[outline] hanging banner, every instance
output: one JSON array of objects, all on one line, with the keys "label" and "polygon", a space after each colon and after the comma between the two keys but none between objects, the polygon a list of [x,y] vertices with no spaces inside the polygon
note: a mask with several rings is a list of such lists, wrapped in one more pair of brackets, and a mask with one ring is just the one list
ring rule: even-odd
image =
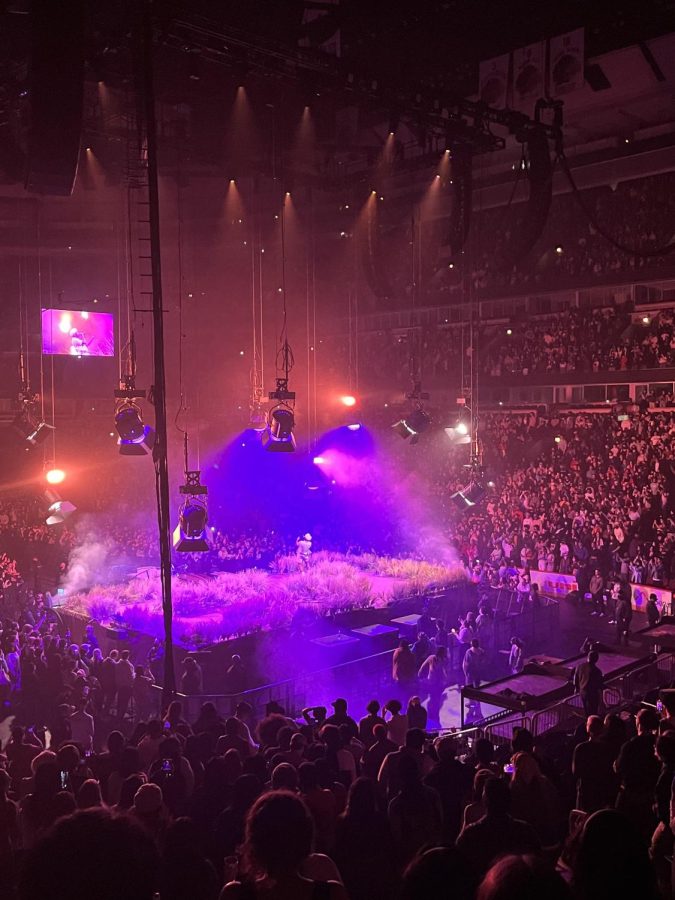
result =
[{"label": "hanging banner", "polygon": [[550,39],[549,51],[549,72],[548,90],[550,97],[559,97],[584,87],[584,29],[580,28]]},{"label": "hanging banner", "polygon": [[510,55],[506,54],[481,62],[479,68],[479,99],[491,107],[500,109],[506,107],[507,101]]},{"label": "hanging banner", "polygon": [[544,96],[545,90],[544,76],[545,72],[545,51],[546,45],[543,41],[515,50],[513,56],[512,97],[512,107],[529,115],[533,114],[536,100]]},{"label": "hanging banner", "polygon": [[312,47],[339,58],[341,54],[341,34],[338,22],[340,0],[309,0],[305,5],[302,21],[300,38],[298,44],[302,47]]}]

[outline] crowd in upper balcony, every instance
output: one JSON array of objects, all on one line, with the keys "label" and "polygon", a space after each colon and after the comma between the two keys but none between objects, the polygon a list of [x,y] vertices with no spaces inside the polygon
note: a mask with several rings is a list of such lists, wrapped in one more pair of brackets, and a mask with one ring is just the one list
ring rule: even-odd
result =
[{"label": "crowd in upper balcony", "polygon": [[[556,315],[516,319],[498,324],[480,326],[475,329],[476,367],[480,375],[497,378],[505,375],[564,374],[579,372],[597,373],[675,367],[675,310],[669,308],[650,313],[638,314],[611,308],[586,309],[574,308]],[[467,326],[438,325],[404,331],[367,333],[361,336],[359,369],[364,384],[381,382],[385,376],[389,381],[404,382],[409,378],[411,354],[420,361],[423,378],[459,377],[463,367],[468,370],[472,350]]]}]

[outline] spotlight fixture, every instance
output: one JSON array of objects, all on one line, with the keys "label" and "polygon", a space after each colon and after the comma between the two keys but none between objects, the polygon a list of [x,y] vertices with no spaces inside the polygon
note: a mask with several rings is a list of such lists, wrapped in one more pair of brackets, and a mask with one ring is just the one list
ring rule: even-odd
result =
[{"label": "spotlight fixture", "polygon": [[77,511],[74,504],[67,500],[63,500],[57,492],[52,490],[48,490],[44,492],[44,497],[48,505],[45,523],[48,526],[55,526],[64,522]]},{"label": "spotlight fixture", "polygon": [[119,403],[115,414],[115,427],[118,433],[118,445],[120,455],[142,456],[151,453],[155,440],[155,431],[149,426],[144,424],[139,406],[129,398]]},{"label": "spotlight fixture", "polygon": [[[277,405],[271,409],[268,418],[268,426],[262,435],[262,443],[266,450],[273,452],[294,452],[296,448],[296,443],[293,431],[295,425],[294,412],[290,405],[296,398],[295,392],[288,390],[288,376],[276,378],[276,389],[268,394],[268,399],[277,401]],[[286,344],[283,350],[287,355],[290,351]],[[286,362],[286,372],[290,367]]]},{"label": "spotlight fixture", "polygon": [[185,474],[186,481],[179,489],[180,493],[185,496],[179,512],[179,521],[173,533],[173,547],[177,552],[192,553],[206,552],[211,549],[210,534],[208,527],[208,512],[206,499],[208,488],[200,484],[200,470],[187,470]]},{"label": "spotlight fixture", "polygon": [[346,407],[350,408],[355,406],[357,402],[357,398],[352,395],[345,395],[340,397],[340,402]]},{"label": "spotlight fixture", "polygon": [[405,395],[407,399],[413,402],[414,407],[410,414],[395,423],[392,427],[397,434],[404,439],[410,439],[411,444],[417,444],[419,436],[431,423],[431,416],[422,408],[422,401],[430,400],[430,394],[421,390],[421,382],[413,381],[413,389]]},{"label": "spotlight fixture", "polygon": [[451,426],[443,429],[453,445],[467,445],[471,443],[471,437],[466,426],[464,426],[465,430],[460,431],[459,426]]},{"label": "spotlight fixture", "polygon": [[295,438],[293,432],[295,422],[293,412],[288,406],[280,405],[270,411],[268,430],[263,433],[263,445],[269,452],[294,452],[296,448]]},{"label": "spotlight fixture", "polygon": [[485,487],[479,482],[471,482],[470,484],[451,495],[450,499],[453,504],[463,511],[473,507],[481,501],[485,495],[486,491]]},{"label": "spotlight fixture", "polygon": [[21,437],[25,444],[27,449],[33,449],[44,443],[45,440],[55,431],[55,427],[41,420],[35,420],[26,408],[16,415],[12,423],[13,430]]},{"label": "spotlight fixture", "polygon": [[424,431],[431,423],[431,417],[420,407],[416,407],[409,415],[395,423],[392,427],[395,432],[404,439],[411,439],[411,443],[416,443],[419,438],[420,433]]},{"label": "spotlight fixture", "polygon": [[66,477],[66,473],[62,469],[54,468],[50,468],[45,474],[45,479],[48,484],[53,485],[59,484],[63,482]]}]

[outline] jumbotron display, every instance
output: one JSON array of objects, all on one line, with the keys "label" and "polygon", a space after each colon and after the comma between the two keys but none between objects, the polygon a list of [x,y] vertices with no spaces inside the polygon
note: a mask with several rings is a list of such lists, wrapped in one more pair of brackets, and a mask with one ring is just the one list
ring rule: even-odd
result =
[{"label": "jumbotron display", "polygon": [[50,308],[42,310],[42,352],[46,355],[64,355],[80,357],[112,357],[114,353],[114,319],[111,313],[79,311]]}]

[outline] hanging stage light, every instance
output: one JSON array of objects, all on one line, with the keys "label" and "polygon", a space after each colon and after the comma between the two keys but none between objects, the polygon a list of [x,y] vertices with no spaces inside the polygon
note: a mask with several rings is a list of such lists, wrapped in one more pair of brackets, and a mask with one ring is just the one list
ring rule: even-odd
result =
[{"label": "hanging stage light", "polygon": [[460,411],[457,423],[453,426],[443,429],[453,445],[466,445],[471,443],[471,424],[470,411],[467,407],[464,411]]},{"label": "hanging stage light", "polygon": [[416,407],[409,415],[395,423],[392,427],[397,434],[404,439],[410,439],[411,443],[417,443],[420,433],[424,431],[431,423],[431,417],[420,407]]},{"label": "hanging stage light", "polygon": [[44,497],[48,505],[45,523],[48,527],[64,523],[76,511],[75,504],[67,500],[62,500],[60,495],[55,491],[47,489],[44,493]]},{"label": "hanging stage light", "polygon": [[450,496],[450,501],[462,511],[472,508],[480,502],[486,494],[486,490],[482,483],[478,482],[471,482],[470,484]]},{"label": "hanging stage light", "polygon": [[173,546],[176,551],[188,553],[205,552],[211,550],[210,533],[207,527],[208,523],[208,512],[206,499],[208,488],[200,484],[200,472],[195,470],[185,472],[186,483],[180,486],[179,490],[186,498],[181,506],[179,513],[179,521],[173,533]]},{"label": "hanging stage light", "polygon": [[27,449],[34,449],[40,445],[55,431],[55,427],[41,420],[35,420],[25,411],[21,411],[14,419],[12,425],[13,430],[20,436],[27,446]]},{"label": "hanging stage light", "polygon": [[119,435],[118,444],[120,455],[131,455],[142,456],[151,453],[155,440],[155,432],[149,425],[144,425],[139,406],[131,399],[126,399],[118,405],[115,417],[115,427]]},{"label": "hanging stage light", "polygon": [[264,448],[271,452],[294,452],[296,448],[295,438],[293,432],[295,423],[293,411],[289,408],[284,406],[278,406],[270,412],[268,430],[264,432],[262,440]]}]

